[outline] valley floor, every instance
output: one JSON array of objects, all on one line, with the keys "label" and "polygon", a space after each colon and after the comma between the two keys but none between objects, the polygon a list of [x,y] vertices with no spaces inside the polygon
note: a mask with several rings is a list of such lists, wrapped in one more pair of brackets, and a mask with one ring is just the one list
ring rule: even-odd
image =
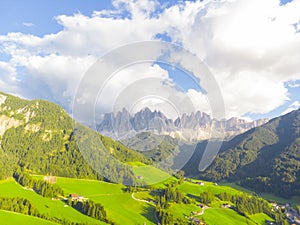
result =
[{"label": "valley floor", "polygon": [[[102,204],[107,213],[108,217],[118,224],[126,225],[139,224],[143,224],[152,225],[157,224],[158,219],[155,213],[155,200],[150,190],[144,189],[140,189],[132,193],[124,191],[125,186],[118,184],[113,184],[100,181],[76,179],[57,177],[57,185],[61,187],[65,193],[70,194],[72,193]],[[187,223],[193,218],[204,220],[206,224],[224,225],[225,224],[265,224],[265,220],[273,220],[263,213],[256,214],[246,218],[230,208],[222,208],[223,201],[215,200],[210,206],[203,210],[199,206],[200,203],[199,194],[208,191],[214,194],[226,192],[232,194],[242,194],[243,192],[230,187],[218,185],[208,182],[203,182],[203,185],[195,184],[196,180],[186,181],[178,186],[178,190],[193,201],[191,204],[185,204],[171,203],[169,210],[176,217]],[[77,223],[98,224],[105,224],[105,223],[84,215],[60,200],[53,200],[49,198],[45,198],[31,190],[26,189],[12,179],[0,181],[0,197],[22,197],[28,199],[39,211],[63,220],[65,218]],[[17,220],[22,220],[22,224],[56,224],[52,222],[33,217],[1,210],[0,213],[0,225],[9,224],[18,224]],[[157,184],[158,187],[165,187],[166,183]],[[42,179],[42,176],[34,176],[35,179]],[[174,178],[170,178],[167,182],[174,182]],[[196,215],[192,216],[194,212],[198,212]]]}]

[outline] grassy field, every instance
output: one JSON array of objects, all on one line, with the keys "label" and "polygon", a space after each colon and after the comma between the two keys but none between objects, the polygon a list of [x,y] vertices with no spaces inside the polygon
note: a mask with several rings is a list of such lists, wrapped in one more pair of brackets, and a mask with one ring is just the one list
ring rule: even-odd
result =
[{"label": "grassy field", "polygon": [[79,194],[103,205],[107,213],[108,217],[112,219],[116,222],[123,225],[142,224],[146,222],[147,225],[155,224],[154,211],[154,207],[148,203],[140,202],[135,200],[131,198],[131,193],[124,193],[123,190],[124,186],[119,184],[113,184],[100,181],[84,180],[73,179],[65,178],[57,178],[57,184],[63,188],[66,193],[74,193]]},{"label": "grassy field", "polygon": [[240,215],[236,212],[232,210],[228,209],[216,208],[208,208],[210,209],[206,209],[204,214],[205,215],[201,216],[208,224],[217,225],[231,225],[235,224],[244,225],[254,225],[256,224],[252,221]]},{"label": "grassy field", "polygon": [[201,211],[201,210],[198,206],[194,205],[177,204],[173,204],[170,206],[170,210],[174,216],[175,217],[180,218],[184,218],[186,216],[190,216],[192,211]]},{"label": "grassy field", "polygon": [[4,181],[0,181],[0,196],[5,197],[22,197],[27,199],[37,208],[40,213],[47,214],[60,219],[66,218],[72,221],[77,222],[87,222],[90,224],[105,224],[99,222],[99,221],[84,215],[80,213],[71,207],[65,207],[65,205],[62,201],[58,200],[52,200],[49,198],[45,198],[37,194],[31,190],[27,190],[17,183],[12,179]]},{"label": "grassy field", "polygon": [[[141,191],[133,194],[136,199],[132,199],[132,193],[128,193],[124,192],[125,186],[118,184],[114,184],[101,181],[77,179],[57,177],[57,185],[63,188],[66,194],[74,193],[90,199],[103,205],[107,213],[108,217],[119,224],[125,225],[142,224],[152,225],[156,224],[156,220],[154,216],[154,205],[146,202],[138,201],[139,200],[146,200],[153,199],[148,190]],[[89,224],[104,224],[82,214],[70,207],[65,207],[64,201],[56,200],[52,200],[41,196],[30,190],[26,190],[12,179],[0,182],[0,196],[6,197],[23,197],[29,199],[36,208],[41,212],[61,219],[66,218],[75,222],[86,222]],[[192,182],[185,181],[184,183],[178,186],[179,191],[183,192],[190,198],[195,200],[194,204],[187,205],[171,203],[170,210],[175,218],[185,218],[185,216],[190,216],[192,211],[202,211],[197,205],[199,203],[199,194],[206,191],[212,192],[214,194],[225,192],[232,194],[242,194],[242,191],[223,185],[219,185],[209,182],[204,182],[204,186],[193,183],[198,180],[192,180]],[[211,208],[205,210],[204,214],[196,217],[201,217],[209,224],[221,225],[225,224],[251,224],[264,224],[265,219],[271,220],[266,214],[259,214],[253,215],[248,219],[235,212],[234,210],[220,208],[222,202],[217,199],[210,204]],[[156,178],[161,178],[166,174],[158,169],[152,167],[150,169]],[[136,173],[142,176],[147,176],[151,177],[151,173],[147,170],[137,170]],[[27,224],[53,224],[46,221],[38,221],[37,218],[24,219],[26,225],[26,219],[32,219],[37,220]],[[3,211],[0,217],[0,221],[4,221],[1,218],[6,218],[8,213]],[[15,214],[12,219],[16,221],[23,215]],[[164,182],[175,182],[177,179],[173,177]],[[136,169],[144,168],[144,166],[135,165]],[[155,185],[161,186],[165,186],[165,183],[162,182]],[[38,179],[42,179],[43,176],[33,176]],[[19,224],[18,221],[12,224]],[[5,224],[0,222],[0,225]]]},{"label": "grassy field", "polygon": [[232,195],[237,194],[241,194],[242,192],[233,188],[227,186],[219,185],[215,185],[214,183],[208,182],[204,182],[204,186],[201,186],[201,185],[189,182],[186,182],[181,185],[180,185],[178,189],[184,193],[191,195],[199,196],[200,193],[204,192],[208,192],[208,191],[214,194],[217,194],[225,192],[232,194]]},{"label": "grassy field", "polygon": [[[290,199],[283,198],[272,194],[266,193],[260,193],[260,195],[261,197],[270,201],[274,201],[278,203],[293,203],[295,205],[300,205],[300,198],[298,197],[294,197]],[[237,190],[239,190],[246,193],[254,193],[254,192],[250,190],[240,186],[234,183],[230,183],[226,182],[225,184],[225,182],[221,184],[224,185],[225,185],[233,188]]]},{"label": "grassy field", "polygon": [[258,214],[256,214],[249,217],[258,224],[263,225],[265,225],[265,221],[267,220],[272,221],[274,220],[265,214],[261,213]]},{"label": "grassy field", "polygon": [[146,165],[148,166],[133,166],[133,171],[136,176],[140,176],[142,177],[141,181],[147,183],[145,184],[151,185],[161,183],[172,177],[169,173],[163,171],[152,166]]},{"label": "grassy field", "polygon": [[[133,200],[130,193],[124,193],[123,190],[124,186],[119,184],[112,184],[99,181],[83,180],[64,178],[58,178],[56,183],[60,186],[68,193],[74,193],[82,195],[96,202],[100,202],[105,208],[110,218],[119,223],[124,224],[142,224],[145,222],[148,224],[155,224],[154,211],[153,205],[146,203]],[[202,217],[209,224],[258,224],[262,224],[265,219],[271,219],[264,214],[260,214],[254,215],[248,220],[234,211],[229,209],[224,209],[220,208],[222,201],[217,200],[212,204],[212,208],[207,209]],[[242,194],[242,192],[231,187],[220,185],[216,185],[210,182],[205,182],[205,185],[203,186],[189,182],[185,182],[177,188],[198,202],[200,193],[202,192],[209,191],[215,194],[225,192],[233,194]],[[197,205],[172,204],[170,209],[175,218],[183,218],[187,216],[192,212],[201,210]],[[151,197],[147,191],[142,191],[144,192],[135,193],[135,198],[147,200]],[[197,180],[193,180],[194,183]]]},{"label": "grassy field", "polygon": [[16,213],[7,211],[0,210],[0,225],[10,225],[14,224],[31,225],[56,225],[58,224],[48,221],[44,220],[39,218],[21,214]]}]

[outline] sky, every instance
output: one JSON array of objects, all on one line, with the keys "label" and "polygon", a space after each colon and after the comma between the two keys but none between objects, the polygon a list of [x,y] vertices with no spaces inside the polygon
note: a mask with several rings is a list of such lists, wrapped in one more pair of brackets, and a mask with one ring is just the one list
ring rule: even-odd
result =
[{"label": "sky", "polygon": [[[254,119],[279,116],[300,107],[300,0],[263,0],[225,0],[179,1],[121,0],[46,0],[42,1],[28,0],[0,0],[0,91],[13,94],[28,99],[46,99],[59,104],[72,114],[76,93],[89,68],[106,54],[123,46],[138,42],[157,40],[174,43],[199,58],[212,74],[221,93],[225,108],[225,118],[236,117]],[[166,64],[159,62],[159,54],[154,62],[137,63],[120,69],[106,82],[100,96],[95,103],[98,115],[125,107],[135,112],[146,106],[160,110],[174,118],[182,106],[159,98],[160,94],[167,92],[181,99],[187,99],[194,104],[193,110],[211,113],[210,103],[207,97],[207,88],[193,79],[196,74],[189,75],[174,65],[184,68],[191,68],[185,58],[170,54],[166,61],[175,63]],[[143,86],[152,85],[157,87],[157,96],[139,92],[141,96],[136,102],[129,101],[138,94],[133,90],[128,91],[128,87],[139,87],[139,90],[144,90]],[[116,106],[116,99],[128,99],[123,101]],[[143,93],[146,97],[142,98]]]}]

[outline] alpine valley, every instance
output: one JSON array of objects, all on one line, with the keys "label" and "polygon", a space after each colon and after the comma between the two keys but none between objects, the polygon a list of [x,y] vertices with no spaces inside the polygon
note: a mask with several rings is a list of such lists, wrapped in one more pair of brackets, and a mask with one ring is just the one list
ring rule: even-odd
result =
[{"label": "alpine valley", "polygon": [[[0,93],[0,219],[0,224],[129,224],[242,224],[282,224],[299,223],[300,154],[300,109],[269,121],[264,120],[249,122],[236,118],[220,121],[212,119],[206,114],[198,112],[188,115],[183,115],[174,121],[167,118],[160,112],[152,111],[147,108],[131,117],[125,109],[116,115],[106,114],[103,121],[98,127],[101,134],[76,122],[60,107],[50,102],[42,100],[25,100],[4,93]],[[203,171],[198,171],[198,165],[207,143],[205,136],[211,123],[215,123],[217,127],[225,128],[227,138],[211,165]],[[77,144],[94,138],[103,142],[103,148],[98,148],[89,140],[89,149],[91,157],[87,161]],[[190,158],[181,170],[174,170],[174,164],[188,152],[190,148],[194,148]],[[113,132],[127,132],[133,134],[120,142],[102,135]],[[170,155],[175,156],[168,169],[157,167],[157,163],[165,160]],[[203,131],[201,136],[191,136],[187,133],[178,133],[181,128],[192,130]],[[105,165],[105,170],[101,171],[97,170],[97,165]],[[177,140],[183,136],[187,139],[182,143]],[[114,160],[107,158],[107,154],[111,155]],[[214,142],[220,141],[215,137]]]}]

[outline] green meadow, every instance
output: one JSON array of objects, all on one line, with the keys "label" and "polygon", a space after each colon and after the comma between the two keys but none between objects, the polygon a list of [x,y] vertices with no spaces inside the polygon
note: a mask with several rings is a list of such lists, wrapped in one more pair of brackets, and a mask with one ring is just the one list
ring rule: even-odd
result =
[{"label": "green meadow", "polygon": [[91,224],[105,224],[98,221],[92,218],[84,215],[77,211],[71,207],[65,207],[65,203],[59,200],[52,200],[49,198],[45,198],[31,190],[28,190],[24,188],[12,179],[7,180],[0,182],[0,197],[22,197],[28,199],[37,209],[41,213],[50,215],[57,218],[62,219],[66,218],[72,221],[77,222],[87,222]]},{"label": "green meadow", "polygon": [[30,216],[17,213],[8,211],[0,210],[0,225],[10,225],[14,224],[31,225],[57,225],[57,224],[52,222],[35,217]]},{"label": "green meadow", "polygon": [[118,223],[124,225],[138,224],[142,224],[146,222],[146,224],[155,224],[154,211],[154,207],[150,204],[144,202],[140,202],[133,199],[130,193],[126,193],[122,190],[125,186],[118,184],[113,184],[105,182],[99,181],[88,180],[84,180],[65,178],[57,178],[57,184],[63,188],[66,193],[74,193],[79,194],[103,205],[106,211],[109,218]]},{"label": "green meadow", "polygon": [[[267,193],[260,193],[260,196],[265,199],[271,201],[275,201],[275,202],[284,204],[285,203],[291,203],[295,205],[299,205],[300,203],[300,198],[295,196],[289,199],[277,196],[273,194]],[[236,184],[235,183],[223,182],[222,185],[226,185],[226,186],[234,188],[234,189],[242,191],[242,192],[251,194],[254,193],[254,192],[250,190]]]},{"label": "green meadow", "polygon": [[[204,214],[197,217],[202,218],[209,224],[220,225],[243,224],[247,225],[248,224],[265,224],[265,220],[273,221],[270,217],[262,213],[257,214],[253,215],[248,219],[231,209],[225,209],[220,207],[223,202],[219,200],[216,200],[210,204],[212,207],[205,210]],[[227,186],[216,184],[211,182],[207,182],[203,181],[204,182],[204,186],[197,184],[189,182],[185,182],[177,188],[188,196],[198,201],[200,193],[206,192],[210,192],[214,194],[217,194],[226,192],[232,195],[240,194],[245,193],[239,190]],[[187,215],[189,210],[184,210],[184,207],[177,207],[174,211],[180,212],[181,210],[182,215]],[[194,182],[200,182],[195,180],[191,180]],[[249,191],[246,193],[250,193]]]},{"label": "green meadow", "polygon": [[260,213],[250,216],[251,219],[258,224],[263,225],[265,225],[265,221],[267,220],[272,221],[273,219],[268,216],[267,215],[262,213]]},{"label": "green meadow", "polygon": [[202,217],[208,224],[219,225],[231,225],[235,224],[244,225],[255,225],[255,222],[248,219],[240,215],[236,212],[230,209],[214,208],[208,208],[210,209],[206,209],[204,214]]},{"label": "green meadow", "polygon": [[[229,193],[233,195],[237,194],[241,194],[242,192],[233,188],[226,186],[221,185],[210,182],[205,182],[204,180],[204,186],[201,186],[201,185],[189,182],[185,182],[181,185],[179,186],[179,190],[189,195],[192,195],[199,196],[200,193],[204,192],[208,192],[208,191],[214,194],[217,194],[225,192]],[[195,182],[199,182],[201,181],[193,180],[191,181]]]}]

